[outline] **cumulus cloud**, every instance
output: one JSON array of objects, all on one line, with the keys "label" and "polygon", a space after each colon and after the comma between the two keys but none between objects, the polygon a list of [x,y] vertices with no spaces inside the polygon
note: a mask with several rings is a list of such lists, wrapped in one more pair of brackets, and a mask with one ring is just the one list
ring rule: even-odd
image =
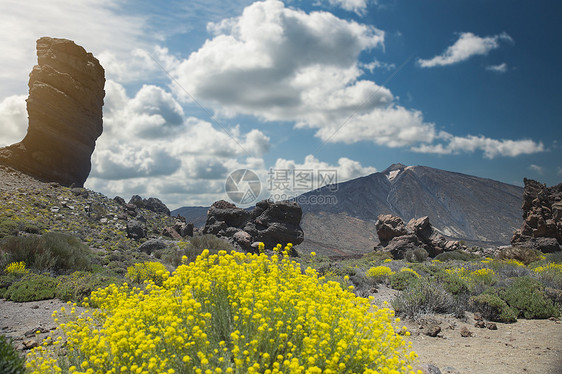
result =
[{"label": "cumulus cloud", "polygon": [[0,97],[16,94],[21,94],[27,91],[27,76],[36,63],[35,42],[39,37],[48,36],[71,39],[96,56],[110,49],[114,55],[127,56],[132,47],[141,48],[147,44],[151,37],[146,31],[146,17],[134,16],[129,12],[119,12],[124,3],[118,0],[86,0],[82,1],[66,0],[55,0],[47,2],[38,0],[21,1],[15,0],[2,0],[0,4],[0,33],[11,36],[0,39],[0,50],[2,50],[2,67],[0,77],[3,83],[0,89]]},{"label": "cumulus cloud", "polygon": [[[270,122],[281,121],[294,122],[296,128],[310,128],[315,130],[315,136],[325,142],[353,144],[364,140],[388,147],[412,147],[419,152],[448,153],[468,152],[470,148],[484,150],[486,157],[536,152],[544,148],[535,142],[527,151],[519,149],[520,141],[486,139],[474,136],[466,138],[450,136],[446,139],[440,138],[433,123],[425,121],[421,112],[398,105],[396,99],[389,89],[369,80],[359,79],[367,70],[392,67],[374,60],[371,64],[360,64],[359,54],[384,45],[384,32],[373,27],[340,19],[327,12],[313,12],[308,14],[303,11],[287,8],[279,1],[254,2],[240,16],[209,24],[208,29],[213,35],[201,48],[179,63],[173,70],[174,77],[191,96],[211,107],[220,115],[227,118],[239,115],[251,115]],[[507,34],[483,38],[465,32],[440,62],[451,63],[497,47],[501,41],[512,40]],[[474,148],[464,143],[479,143]],[[183,93],[175,87],[179,96]]]},{"label": "cumulus cloud", "polygon": [[215,127],[212,123],[185,115],[182,108],[170,93],[160,87],[149,85],[142,86],[131,98],[122,85],[109,79],[106,83],[106,96],[104,110],[104,132],[97,142],[96,149],[92,157],[92,171],[86,186],[110,195],[129,195],[133,193],[157,196],[176,207],[186,198],[184,194],[190,194],[188,204],[208,204],[210,200],[224,198],[224,180],[230,171],[240,168],[251,168],[266,170],[261,156],[269,150],[270,138],[256,128],[243,133],[238,126],[223,129]]},{"label": "cumulus cloud", "polygon": [[22,140],[26,133],[28,123],[27,119],[26,100],[27,96],[23,95],[16,95],[7,97],[0,102],[0,127],[2,130],[0,133],[0,147],[14,143]]},{"label": "cumulus cloud", "polygon": [[319,175],[318,172],[322,172],[335,171],[337,178],[332,182],[341,182],[367,175],[376,172],[376,168],[369,166],[363,166],[360,162],[344,157],[338,159],[338,163],[335,165],[321,161],[313,155],[307,155],[302,163],[299,163],[293,160],[278,158],[275,163],[273,170],[281,171],[285,170],[294,171],[313,171],[316,179],[314,184],[315,188],[320,187],[323,181],[318,179]]},{"label": "cumulus cloud", "polygon": [[495,72],[499,73],[503,73],[507,72],[508,68],[507,64],[505,63],[500,63],[502,64],[494,65],[490,65],[486,67],[486,70]]},{"label": "cumulus cloud", "polygon": [[340,7],[345,10],[357,13],[359,15],[363,15],[367,8],[368,0],[328,0],[330,5]]},{"label": "cumulus cloud", "polygon": [[422,67],[428,68],[430,67],[450,65],[464,61],[476,55],[485,55],[492,50],[499,48],[501,41],[513,42],[513,40],[508,34],[504,33],[493,36],[481,37],[469,32],[460,33],[459,39],[454,44],[450,46],[440,55],[438,55],[430,59],[418,59],[418,64]]},{"label": "cumulus cloud", "polygon": [[424,144],[412,147],[412,151],[423,153],[448,154],[471,153],[478,151],[483,151],[484,157],[490,159],[500,156],[513,157],[526,154],[531,154],[546,151],[542,142],[536,142],[530,139],[512,140],[501,139],[503,140],[492,139],[484,136],[475,136],[471,135],[463,137],[454,136],[445,132],[440,132],[438,138],[444,140],[446,143],[428,144]]}]

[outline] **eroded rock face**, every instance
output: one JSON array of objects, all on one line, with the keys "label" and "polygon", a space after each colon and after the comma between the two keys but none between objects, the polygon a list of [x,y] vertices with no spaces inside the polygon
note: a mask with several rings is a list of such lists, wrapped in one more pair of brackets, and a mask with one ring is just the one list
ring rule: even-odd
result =
[{"label": "eroded rock face", "polygon": [[433,257],[443,252],[461,249],[467,249],[458,241],[448,240],[436,230],[433,227],[429,221],[429,217],[413,218],[405,225],[401,218],[389,214],[385,215],[380,215],[376,223],[377,234],[381,243],[375,250],[382,250],[390,252],[395,259],[403,259],[407,251],[413,250],[420,248],[426,250],[429,256]]},{"label": "eroded rock face", "polygon": [[216,235],[227,239],[237,246],[245,250],[252,251],[252,242],[263,242],[266,248],[270,249],[279,244],[285,245],[289,242],[296,246],[304,241],[304,233],[300,225],[302,210],[299,204],[292,202],[272,202],[267,200],[259,201],[251,212],[223,200],[214,203],[210,208],[207,215],[207,219],[203,233]]},{"label": "eroded rock face", "polygon": [[74,185],[82,187],[88,176],[91,168],[90,157],[94,150],[96,140],[102,133],[102,112],[105,78],[103,68],[95,57],[70,40],[44,37],[37,40],[37,49],[38,63],[30,74],[27,108],[29,121],[27,134],[21,142],[0,149],[0,163],[8,165],[36,178],[43,181],[57,182],[66,186]]},{"label": "eroded rock face", "polygon": [[544,252],[552,252],[561,250],[560,246],[562,243],[562,183],[555,186],[549,187],[534,180],[524,179],[525,186],[524,191],[522,208],[524,221],[520,229],[515,232],[511,242],[513,245],[524,246],[538,249]]}]

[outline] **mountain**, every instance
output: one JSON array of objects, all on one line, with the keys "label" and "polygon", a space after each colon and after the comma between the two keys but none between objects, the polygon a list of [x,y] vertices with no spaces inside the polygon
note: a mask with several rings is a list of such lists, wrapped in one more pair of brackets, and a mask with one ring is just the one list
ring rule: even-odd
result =
[{"label": "mountain", "polygon": [[170,213],[174,216],[177,216],[178,214],[186,219],[187,222],[192,222],[195,227],[204,227],[206,221],[207,213],[209,207],[196,206],[194,207],[182,207],[174,210]]},{"label": "mountain", "polygon": [[[432,225],[443,234],[452,239],[461,240],[473,245],[489,246],[509,244],[512,234],[521,224],[521,205],[524,188],[484,178],[422,166],[408,166],[401,164],[393,164],[384,171],[311,191],[296,197],[303,210],[301,225],[305,233],[305,240],[298,248],[304,252],[313,251],[328,255],[350,255],[369,252],[379,242],[374,225],[379,214],[393,214],[399,216],[406,222],[413,218],[428,216]],[[198,226],[204,225],[207,208],[179,208],[171,213],[183,215],[190,221],[202,222]]]},{"label": "mountain", "polygon": [[[523,188],[488,179],[422,166],[406,166],[402,164],[394,164],[383,171],[345,182],[311,191],[299,196],[299,202],[303,208],[305,236],[317,242],[321,238],[333,234],[329,232],[316,232],[310,236],[306,229],[308,222],[322,220],[329,222],[329,215],[345,215],[374,224],[379,214],[393,214],[399,216],[405,221],[427,215],[435,228],[448,237],[481,245],[491,245],[508,244],[514,231],[521,223],[521,204],[523,193]],[[348,229],[364,238],[370,236],[373,232],[362,232],[358,227],[355,231],[352,224]],[[315,224],[315,230],[321,230],[322,225]],[[354,246],[355,242],[349,242],[348,249]],[[325,204],[311,203],[319,201],[329,202]]]}]

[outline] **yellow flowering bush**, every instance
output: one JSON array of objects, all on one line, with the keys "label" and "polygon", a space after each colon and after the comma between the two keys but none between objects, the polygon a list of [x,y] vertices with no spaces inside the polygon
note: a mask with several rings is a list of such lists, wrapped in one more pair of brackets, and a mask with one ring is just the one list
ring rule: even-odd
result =
[{"label": "yellow flowering bush", "polygon": [[127,268],[127,277],[131,282],[138,283],[142,283],[146,281],[151,281],[158,285],[162,285],[165,279],[167,279],[169,275],[169,272],[163,264],[159,262],[147,262],[143,263],[138,263],[133,266]]},{"label": "yellow flowering bush", "polygon": [[554,263],[548,263],[547,265],[541,266],[536,267],[532,270],[536,273],[548,272],[552,271],[553,272],[558,272],[562,273],[562,264]]},{"label": "yellow flowering bush", "polygon": [[26,270],[26,264],[23,260],[19,262],[13,262],[8,264],[5,269],[5,273],[12,274],[26,274],[30,272],[27,268]]},{"label": "yellow flowering bush", "polygon": [[92,293],[91,302],[100,305],[98,309],[61,323],[60,328],[66,335],[66,355],[58,356],[42,348],[36,349],[28,356],[28,370],[33,373],[267,373],[400,373],[413,372],[410,364],[417,356],[403,337],[395,332],[396,319],[392,310],[371,305],[370,300],[357,297],[337,283],[319,278],[315,270],[309,268],[303,273],[300,266],[286,256],[219,252],[216,256],[204,251],[194,262],[182,265],[160,286],[149,283],[143,291],[124,284],[111,286]]},{"label": "yellow flowering bush", "polygon": [[370,278],[377,282],[381,282],[387,279],[388,279],[388,277],[394,273],[392,271],[389,267],[385,266],[375,266],[377,267],[372,267],[368,269],[365,275]]},{"label": "yellow flowering bush", "polygon": [[444,270],[447,272],[447,273],[457,277],[466,282],[469,286],[472,289],[478,285],[484,285],[489,286],[493,284],[497,281],[497,277],[493,269],[487,268],[483,268],[472,271],[463,267]]}]

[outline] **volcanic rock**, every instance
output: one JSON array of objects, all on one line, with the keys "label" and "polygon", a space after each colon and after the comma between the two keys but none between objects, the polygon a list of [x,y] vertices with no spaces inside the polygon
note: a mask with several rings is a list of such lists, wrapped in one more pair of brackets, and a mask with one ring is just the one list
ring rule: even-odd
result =
[{"label": "volcanic rock", "polygon": [[[132,204],[138,208],[142,208],[158,213],[164,214],[168,216],[172,215],[167,207],[162,201],[157,198],[151,197],[147,199],[144,199],[138,195],[133,195],[128,204]],[[129,208],[129,206],[126,207]]]},{"label": "volcanic rock", "polygon": [[536,181],[524,178],[524,184],[525,184],[522,207],[524,220],[521,228],[514,233],[511,243],[518,246],[534,248],[546,252],[555,252],[561,250],[562,238],[562,183],[555,186],[549,187]]},{"label": "volcanic rock", "polygon": [[255,242],[263,242],[266,248],[270,249],[279,244],[285,245],[289,243],[296,245],[300,244],[304,239],[304,234],[300,224],[302,213],[301,207],[297,203],[285,201],[281,202],[273,202],[266,200],[258,202],[251,212],[223,200],[214,203],[208,210],[207,219],[203,232],[205,234],[211,234],[228,239],[236,246],[245,250],[252,251],[251,244]]},{"label": "volcanic rock", "polygon": [[405,225],[401,218],[393,215],[380,215],[376,223],[377,233],[381,244],[374,249],[390,252],[395,259],[403,259],[407,251],[413,250],[420,248],[426,250],[429,256],[433,257],[445,251],[451,251],[461,249],[467,249],[460,242],[447,239],[432,227],[428,217],[413,218]]},{"label": "volcanic rock", "polygon": [[49,182],[57,182],[62,185],[82,187],[91,170],[90,157],[94,150],[96,140],[102,133],[102,111],[105,79],[104,70],[96,58],[70,40],[44,37],[37,41],[38,64],[33,69],[30,75],[27,107],[29,122],[27,133],[21,142],[0,149],[0,164],[8,165],[37,179]]}]

